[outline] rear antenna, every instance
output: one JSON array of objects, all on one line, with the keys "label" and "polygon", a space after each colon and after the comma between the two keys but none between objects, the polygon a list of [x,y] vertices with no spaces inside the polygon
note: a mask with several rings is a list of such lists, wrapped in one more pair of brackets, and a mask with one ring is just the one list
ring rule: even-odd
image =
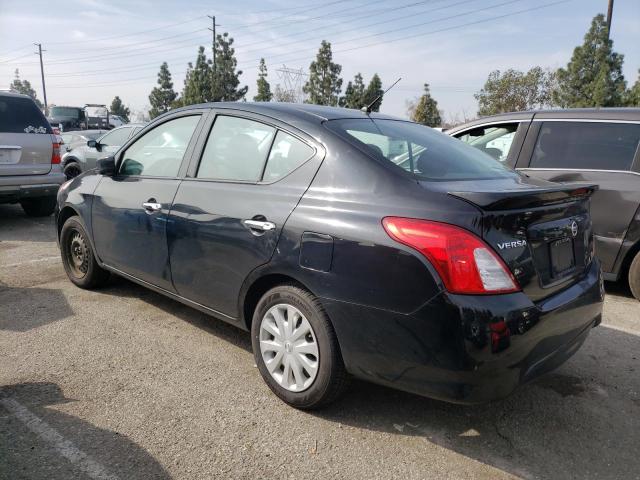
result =
[{"label": "rear antenna", "polygon": [[367,115],[371,113],[373,105],[375,105],[378,100],[392,88],[401,80],[401,76],[389,87],[381,94],[376,97],[370,104],[361,108],[361,111]]}]

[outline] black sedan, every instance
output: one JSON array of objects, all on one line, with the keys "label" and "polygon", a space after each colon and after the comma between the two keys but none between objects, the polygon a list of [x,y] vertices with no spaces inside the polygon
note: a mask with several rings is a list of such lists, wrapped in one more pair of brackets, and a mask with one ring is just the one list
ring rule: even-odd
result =
[{"label": "black sedan", "polygon": [[589,200],[595,186],[558,184],[527,178],[463,143],[425,127],[378,114],[326,107],[275,103],[216,103],[176,109],[158,118],[125,143],[115,156],[100,160],[97,169],[65,183],[58,193],[57,228],[63,263],[70,280],[84,289],[102,286],[111,274],[122,276],[251,332],[255,359],[262,377],[277,396],[297,408],[314,408],[332,401],[343,391],[350,376],[452,402],[479,403],[506,396],[518,386],[561,364],[579,348],[592,328],[600,323],[603,297],[601,268],[594,256]]}]

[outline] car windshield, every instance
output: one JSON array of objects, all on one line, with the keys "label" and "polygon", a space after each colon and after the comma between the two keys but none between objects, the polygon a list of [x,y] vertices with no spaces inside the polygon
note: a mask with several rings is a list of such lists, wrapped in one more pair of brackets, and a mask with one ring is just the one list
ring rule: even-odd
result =
[{"label": "car windshield", "polygon": [[452,180],[466,180],[500,178],[518,176],[515,172],[484,153],[444,134],[425,126],[406,121],[369,118],[370,119],[346,119],[327,121],[326,126],[344,138],[359,145],[373,156],[409,173],[419,180],[447,181]]},{"label": "car windshield", "polygon": [[53,117],[68,117],[79,118],[79,111],[77,108],[69,107],[52,107],[49,114]]},{"label": "car windshield", "polygon": [[89,116],[94,117],[106,117],[107,115],[107,111],[106,107],[86,107],[86,111]]}]

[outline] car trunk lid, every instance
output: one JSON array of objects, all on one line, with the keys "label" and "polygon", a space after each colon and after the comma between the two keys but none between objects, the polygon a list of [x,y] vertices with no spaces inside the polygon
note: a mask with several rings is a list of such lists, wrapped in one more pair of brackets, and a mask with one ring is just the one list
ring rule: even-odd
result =
[{"label": "car trunk lid", "polygon": [[534,301],[538,301],[570,285],[583,275],[591,263],[593,255],[592,227],[589,211],[589,197],[598,188],[594,185],[560,184],[523,179],[517,182],[501,180],[465,182],[449,182],[438,187],[451,196],[463,200],[477,207],[482,213],[481,236],[506,263],[524,291]]}]

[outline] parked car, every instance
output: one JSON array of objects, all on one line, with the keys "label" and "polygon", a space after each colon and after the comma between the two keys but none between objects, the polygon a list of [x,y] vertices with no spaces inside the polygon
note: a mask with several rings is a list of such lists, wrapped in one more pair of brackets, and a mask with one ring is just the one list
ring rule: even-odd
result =
[{"label": "parked car", "polygon": [[628,280],[633,295],[640,300],[640,108],[606,108],[602,109],[579,109],[523,112],[487,117],[460,126],[445,132],[481,150],[505,164],[533,177],[556,182],[580,182],[598,184],[599,188],[592,198],[591,216],[593,221],[597,255],[600,259],[606,280],[616,281],[620,279]]},{"label": "parked car", "polygon": [[47,216],[54,212],[58,187],[65,181],[60,164],[60,154],[58,141],[44,115],[30,97],[16,93],[0,92],[0,203],[20,203],[26,214],[32,216]]},{"label": "parked car", "polygon": [[84,109],[87,120],[87,129],[111,129],[112,127],[110,123],[110,114],[106,105],[98,104],[87,104]]},{"label": "parked car", "polygon": [[95,140],[107,132],[104,130],[82,130],[84,131],[60,133],[60,136],[62,140],[63,148],[61,149],[65,152],[69,152],[75,148],[83,146],[86,146],[87,141],[91,140]]},{"label": "parked car", "polygon": [[122,126],[128,123],[125,119],[117,115],[110,114],[109,117],[109,123],[113,129],[117,127]]},{"label": "parked car", "polygon": [[[561,364],[577,350],[601,317],[603,293],[600,265],[594,257],[588,201],[596,186],[561,184],[526,178],[470,147],[428,127],[374,113],[312,105],[275,103],[215,103],[175,109],[157,118],[113,156],[99,161],[98,168],[65,184],[59,192],[56,225],[64,267],[70,280],[82,288],[98,288],[112,272],[251,332],[253,351],[259,372],[274,393],[296,408],[315,408],[336,398],[346,385],[348,375],[443,400],[465,403],[485,402],[511,393],[517,386]],[[408,153],[409,160],[400,167],[395,159]]]},{"label": "parked car", "polygon": [[52,106],[49,111],[48,121],[52,127],[60,129],[60,133],[79,130],[84,130],[88,128],[84,108],[71,106]]},{"label": "parked car", "polygon": [[65,139],[65,145],[72,147],[67,149],[62,158],[63,171],[67,179],[74,178],[89,169],[95,168],[97,159],[115,153],[121,145],[125,143],[128,139],[143,128],[144,124],[129,124],[109,131],[99,130],[89,130],[77,133],[72,135],[68,143]]}]

